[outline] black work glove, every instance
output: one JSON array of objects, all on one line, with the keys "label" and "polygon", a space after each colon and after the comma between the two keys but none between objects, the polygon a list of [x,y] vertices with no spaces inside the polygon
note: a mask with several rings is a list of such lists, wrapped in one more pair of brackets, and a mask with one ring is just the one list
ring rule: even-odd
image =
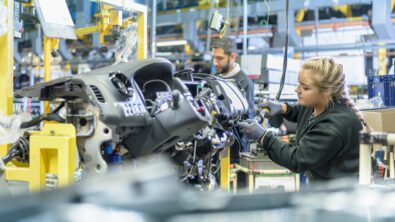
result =
[{"label": "black work glove", "polygon": [[258,105],[259,109],[264,110],[268,110],[267,114],[269,118],[269,124],[273,127],[280,127],[283,121],[282,116],[282,103],[277,102],[273,101],[267,101]]},{"label": "black work glove", "polygon": [[265,132],[265,130],[258,122],[253,119],[248,119],[246,120],[237,124],[240,128],[240,131],[248,138],[252,140],[257,140],[257,141],[261,139]]}]

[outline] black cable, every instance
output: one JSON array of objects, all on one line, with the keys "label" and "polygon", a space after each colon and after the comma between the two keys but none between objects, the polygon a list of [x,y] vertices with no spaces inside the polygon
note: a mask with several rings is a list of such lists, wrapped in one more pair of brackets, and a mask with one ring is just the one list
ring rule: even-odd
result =
[{"label": "black cable", "polygon": [[212,165],[212,154],[213,156],[212,151],[213,151],[212,146],[209,153],[208,163],[208,167],[207,172],[208,180],[210,183],[210,178],[212,171],[211,169]]},{"label": "black cable", "polygon": [[44,120],[44,116],[46,115],[41,115],[29,121],[25,122],[23,122],[20,126],[21,129],[29,128],[39,124],[40,123]]},{"label": "black cable", "polygon": [[65,102],[63,101],[56,109],[51,112],[51,113],[55,113],[59,112],[59,110],[63,108],[65,106]]},{"label": "black cable", "polygon": [[20,158],[18,160],[22,162],[26,162],[28,161],[29,147],[29,142],[27,138],[23,137],[19,137],[18,139],[7,152],[6,156],[2,157],[3,162],[6,164],[12,160],[18,158]]},{"label": "black cable", "polygon": [[289,0],[286,0],[286,6],[285,10],[286,14],[286,28],[285,43],[285,47],[283,61],[283,71],[281,79],[280,84],[279,90],[275,98],[276,102],[277,101],[279,100],[284,86],[285,80],[286,71],[287,67],[288,42],[289,30],[288,24],[289,24],[288,18],[289,10]]},{"label": "black cable", "polygon": [[239,152],[242,150],[241,139],[240,135],[237,128],[235,127],[237,126],[233,126],[232,129],[234,136],[234,137],[237,142],[238,148],[239,148]]},{"label": "black cable", "polygon": [[13,152],[8,152],[7,155],[2,158],[2,161],[6,164],[17,157],[18,156],[20,155],[20,151],[18,150],[17,149],[18,145],[17,143],[13,144],[10,150],[16,150]]},{"label": "black cable", "polygon": [[200,79],[205,78],[209,78],[216,79],[221,78],[212,74],[202,73],[193,73],[193,77],[198,77]]},{"label": "black cable", "polygon": [[50,113],[41,115],[29,121],[25,122],[22,123],[20,127],[22,129],[29,128],[39,124],[43,121],[46,120],[55,121],[63,123],[67,122],[61,117],[57,114],[58,111],[65,106],[65,102],[63,102],[56,108]]}]

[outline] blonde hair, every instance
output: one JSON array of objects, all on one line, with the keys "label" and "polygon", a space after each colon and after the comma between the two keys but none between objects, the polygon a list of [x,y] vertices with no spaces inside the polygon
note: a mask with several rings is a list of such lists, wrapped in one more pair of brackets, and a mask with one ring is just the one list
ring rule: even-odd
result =
[{"label": "blonde hair", "polygon": [[318,58],[313,58],[308,60],[303,64],[302,69],[309,70],[314,74],[313,78],[316,82],[317,86],[320,88],[321,92],[325,92],[329,97],[324,98],[324,104],[328,105],[334,100],[340,101],[344,103],[352,110],[353,110],[367,130],[371,132],[371,129],[366,122],[362,114],[356,107],[353,101],[349,95],[349,89],[346,84],[345,74],[344,74],[342,65],[337,63],[331,58],[322,57]]}]

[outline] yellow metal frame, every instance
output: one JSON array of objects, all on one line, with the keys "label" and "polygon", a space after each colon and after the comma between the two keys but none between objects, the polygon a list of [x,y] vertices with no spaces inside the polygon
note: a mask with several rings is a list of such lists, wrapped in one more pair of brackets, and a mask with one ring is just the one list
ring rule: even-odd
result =
[{"label": "yellow metal frame", "polygon": [[334,6],[333,9],[339,11],[344,15],[349,18],[353,17],[352,16],[352,14],[351,5],[344,5],[340,6]]},{"label": "yellow metal frame", "polygon": [[[58,186],[64,186],[73,182],[76,165],[77,150],[76,143],[76,132],[74,126],[69,124],[46,124],[41,132],[33,132],[30,137],[29,158],[30,162],[28,166],[15,161],[7,164],[5,172],[5,176],[7,180],[25,181],[29,183],[29,189],[33,191],[45,188],[45,178],[47,173],[55,173],[58,177]],[[13,23],[14,1],[10,0],[5,0],[5,4],[8,13],[7,20],[7,33],[0,37],[0,111],[8,116],[13,113],[13,40]],[[58,39],[44,37],[44,81],[50,80],[51,49],[57,49],[59,41]],[[9,145],[0,145],[0,156],[5,156],[8,150]],[[49,104],[45,103],[45,112],[49,112]]]},{"label": "yellow metal frame", "polygon": [[[296,22],[300,22],[303,21],[304,17],[306,13],[306,10],[304,9],[302,9],[298,11],[295,16],[295,20]],[[296,33],[299,35],[297,36],[301,36],[301,30],[297,28],[296,29]]]},{"label": "yellow metal frame", "polygon": [[226,191],[230,191],[230,147],[228,147],[226,153],[226,155],[221,158],[220,161],[220,186],[222,190]]},{"label": "yellow metal frame", "polygon": [[100,40],[101,44],[105,44],[104,36],[111,34],[113,26],[118,25],[125,27],[129,23],[130,19],[126,19],[120,22],[120,18],[118,9],[138,12],[137,23],[138,28],[137,29],[138,40],[137,47],[137,59],[147,59],[147,6],[135,3],[126,3],[123,5],[113,5],[106,1],[97,1],[102,3],[103,5],[100,13],[95,14],[95,17],[99,18],[97,25],[81,28],[76,29],[75,32],[78,38],[82,39],[85,36],[96,32],[100,32]]},{"label": "yellow metal frame", "polygon": [[[11,115],[13,112],[13,57],[14,59],[13,50],[14,41],[13,32],[13,28],[14,0],[5,0],[4,4],[7,8],[8,15],[7,18],[7,28],[8,32],[1,36],[0,37],[0,113],[7,115]],[[8,145],[0,145],[0,155],[5,156],[8,150]]]},{"label": "yellow metal frame", "polygon": [[386,75],[387,73],[387,52],[386,48],[379,48],[378,51],[378,75]]},{"label": "yellow metal frame", "polygon": [[138,15],[137,22],[138,27],[137,31],[138,35],[137,52],[137,58],[140,59],[146,59],[147,57],[147,17],[146,13],[141,13]]},{"label": "yellow metal frame", "polygon": [[95,17],[99,19],[97,25],[76,29],[75,31],[78,38],[82,38],[86,35],[98,32],[100,33],[100,42],[105,45],[105,41],[104,39],[106,35],[110,35],[112,31],[112,27],[116,25],[121,25],[122,21],[120,21],[119,12],[120,11],[115,10],[114,7],[108,5],[102,4],[100,12],[95,14]]},{"label": "yellow metal frame", "polygon": [[[44,49],[44,82],[46,82],[50,81],[51,77],[51,73],[50,69],[51,65],[51,57],[52,59],[51,52],[53,50],[58,50],[59,40],[58,38],[50,38],[46,36],[44,36],[44,43],[43,41]],[[50,111],[50,103],[47,101],[45,101],[44,104],[44,113],[49,113]]]},{"label": "yellow metal frame", "polygon": [[77,38],[82,38],[86,35],[88,35],[99,31],[99,30],[98,26],[88,26],[90,27],[79,28],[75,30],[75,35],[76,33]]},{"label": "yellow metal frame", "polygon": [[7,180],[22,181],[28,182],[30,191],[38,191],[46,188],[46,173],[56,174],[58,179],[58,186],[61,187],[65,186],[74,182],[74,175],[76,168],[77,149],[76,140],[76,130],[72,124],[45,124],[42,131],[34,131],[30,137],[29,158],[30,162],[28,167],[17,167],[11,164],[7,164],[5,172],[5,177]]}]

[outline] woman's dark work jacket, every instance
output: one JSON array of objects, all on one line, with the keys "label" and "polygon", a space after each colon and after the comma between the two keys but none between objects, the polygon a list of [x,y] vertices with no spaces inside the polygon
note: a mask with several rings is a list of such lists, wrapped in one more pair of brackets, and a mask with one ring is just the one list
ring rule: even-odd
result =
[{"label": "woman's dark work jacket", "polygon": [[340,102],[333,102],[323,113],[315,117],[312,117],[313,108],[310,108],[299,105],[287,105],[287,112],[283,114],[283,117],[292,122],[297,122],[296,141],[294,145],[281,141],[268,132],[264,138],[263,145],[268,152],[269,157],[276,163],[289,169],[295,172],[306,172],[310,181],[327,180],[342,177],[355,177],[358,175],[359,161],[359,133],[362,129],[362,125],[356,114],[345,104]]}]

